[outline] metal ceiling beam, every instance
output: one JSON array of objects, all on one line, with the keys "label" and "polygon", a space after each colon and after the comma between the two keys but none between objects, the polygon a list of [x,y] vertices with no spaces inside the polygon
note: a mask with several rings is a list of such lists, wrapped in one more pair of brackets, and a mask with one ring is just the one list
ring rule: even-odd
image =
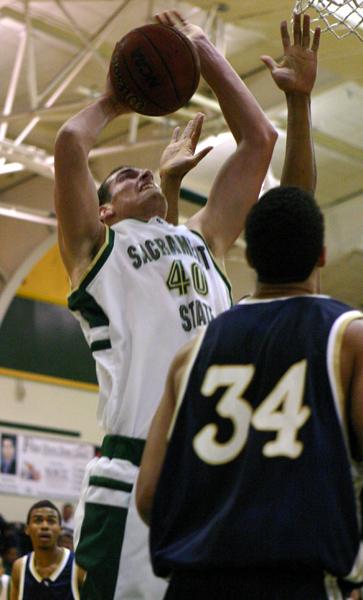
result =
[{"label": "metal ceiling beam", "polygon": [[47,211],[36,209],[32,209],[27,207],[10,205],[5,203],[0,202],[0,215],[3,216],[35,223],[40,224],[47,225],[53,227],[57,227],[57,220],[55,216],[51,213]]},{"label": "metal ceiling beam", "polygon": [[47,153],[32,146],[20,145],[8,140],[2,140],[0,143],[0,156],[12,162],[19,162],[24,165],[25,168],[31,171],[49,179],[53,179],[54,177],[52,163],[52,158]]},{"label": "metal ceiling beam", "polygon": [[[93,55],[93,49],[97,47],[104,39],[108,35],[109,31],[114,25],[114,20],[132,0],[125,0],[106,20],[103,24],[91,38],[92,49],[88,48],[82,51],[73,59],[66,66],[53,80],[49,86],[43,92],[38,99],[41,101],[49,94],[52,89],[56,88],[52,95],[46,100],[44,107],[51,107]],[[16,144],[22,143],[39,121],[39,117],[36,117],[27,125],[17,137],[15,141]]]},{"label": "metal ceiling beam", "polygon": [[34,43],[34,38],[30,10],[30,0],[26,0],[25,5],[26,42],[27,41],[26,49],[27,61],[27,66],[26,73],[30,103],[32,110],[37,105],[38,101],[37,82],[36,63]]},{"label": "metal ceiling beam", "polygon": [[[33,31],[47,36],[67,46],[73,50],[79,50],[83,48],[83,45],[79,37],[74,33],[65,28],[61,27],[57,24],[48,19],[46,20],[36,17],[30,17],[30,23]],[[21,24],[25,25],[26,21],[24,12],[17,11],[13,8],[7,6],[2,9],[0,5],[1,10],[0,19],[6,18]],[[110,56],[111,48],[106,42],[105,45],[99,48],[98,52],[107,59]]]},{"label": "metal ceiling beam", "polygon": [[[15,97],[19,79],[20,71],[23,63],[27,41],[27,36],[23,31],[20,35],[20,39],[15,59],[6,97],[3,110],[3,115],[9,115],[12,109]],[[7,127],[8,127],[6,122],[3,122],[0,127],[0,140],[4,139],[6,135]]]},{"label": "metal ceiling beam", "polygon": [[[349,143],[327,134],[318,129],[313,127],[313,136],[315,145],[318,145],[330,152],[334,153],[341,158],[345,158],[346,160],[358,165],[361,169],[362,161],[362,149]],[[280,131],[282,136],[286,136],[286,121],[282,119],[273,117],[273,121]]]},{"label": "metal ceiling beam", "polygon": [[4,114],[0,115],[0,123],[7,122],[14,122],[18,120],[23,120],[26,118],[32,118],[38,116],[45,120],[49,117],[59,116],[61,114],[76,113],[90,103],[89,99],[85,99],[77,102],[67,102],[63,104],[53,106],[48,108],[46,107],[40,107],[36,109],[12,113],[8,115]]},{"label": "metal ceiling beam", "polygon": [[85,35],[64,5],[64,1],[59,0],[55,0],[56,4],[67,19],[76,35],[78,36],[85,48],[91,51],[95,59],[99,64],[106,74],[108,70],[109,61],[105,58],[102,58],[97,49],[94,48],[92,44],[90,39]]}]

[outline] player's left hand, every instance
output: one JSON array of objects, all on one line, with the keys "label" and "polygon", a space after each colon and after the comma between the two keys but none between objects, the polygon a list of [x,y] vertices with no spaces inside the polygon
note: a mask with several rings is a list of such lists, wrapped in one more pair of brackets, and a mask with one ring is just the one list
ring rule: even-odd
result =
[{"label": "player's left hand", "polygon": [[260,58],[269,69],[274,80],[278,87],[287,94],[292,93],[309,95],[313,88],[315,82],[317,70],[317,57],[319,46],[321,29],[318,26],[315,30],[312,42],[310,47],[310,16],[304,13],[303,22],[303,26],[301,29],[301,15],[294,14],[293,32],[294,42],[292,45],[286,21],[282,21],[280,27],[281,37],[284,53],[281,63],[277,63],[272,57],[264,55]]},{"label": "player's left hand", "polygon": [[124,114],[134,112],[128,106],[121,103],[116,94],[112,85],[111,80],[109,72],[106,79],[105,90],[101,98],[107,99],[107,100],[111,105],[116,115],[120,114]]},{"label": "player's left hand", "polygon": [[203,113],[197,113],[194,118],[189,121],[183,132],[181,130],[179,126],[175,128],[170,142],[162,154],[159,168],[161,177],[166,175],[175,177],[180,179],[193,168],[212,150],[213,146],[208,146],[195,154],[196,147],[199,140],[202,128],[204,117]]}]

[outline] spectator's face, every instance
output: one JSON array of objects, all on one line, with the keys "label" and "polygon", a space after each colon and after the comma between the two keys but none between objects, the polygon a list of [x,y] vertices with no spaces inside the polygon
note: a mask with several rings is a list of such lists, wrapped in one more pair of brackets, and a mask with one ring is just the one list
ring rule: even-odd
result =
[{"label": "spectator's face", "polygon": [[61,534],[58,541],[58,546],[66,548],[72,551],[74,550],[73,537],[69,534]]},{"label": "spectator's face", "polygon": [[73,506],[69,505],[64,505],[63,508],[63,516],[64,520],[66,520],[70,519],[73,515]]},{"label": "spectator's face", "polygon": [[57,512],[53,509],[48,507],[43,507],[41,508],[37,508],[31,511],[29,522],[26,528],[26,532],[31,538],[33,549],[44,549],[53,548],[57,543],[61,528]]},{"label": "spectator's face", "polygon": [[5,438],[2,443],[2,454],[3,458],[5,461],[9,462],[14,459],[15,453],[15,447],[13,441],[13,440]]}]

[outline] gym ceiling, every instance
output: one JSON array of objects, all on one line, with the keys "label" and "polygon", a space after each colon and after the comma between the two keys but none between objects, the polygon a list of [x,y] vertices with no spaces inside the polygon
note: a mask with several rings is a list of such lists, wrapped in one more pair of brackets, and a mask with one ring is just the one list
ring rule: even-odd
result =
[{"label": "gym ceiling", "polygon": [[[284,152],[286,117],[283,94],[276,89],[259,58],[261,54],[269,54],[276,59],[280,56],[279,21],[292,16],[292,0],[233,0],[219,3],[203,0],[193,3],[151,0],[88,0],[12,1],[0,0],[1,77],[0,100],[0,287],[0,317],[29,270],[54,243],[56,227],[53,204],[53,145],[57,130],[66,119],[102,93],[110,57],[116,41],[130,29],[151,21],[152,15],[168,8],[177,8],[190,20],[207,28],[212,38],[243,78],[279,130],[280,136],[272,161],[270,177],[272,184],[279,181]],[[322,35],[318,75],[312,103],[318,174],[317,197],[325,213],[327,225],[328,264],[323,279],[324,291],[361,308],[363,301],[363,108],[363,43],[354,35],[338,41],[330,32]],[[218,136],[226,131],[218,106],[202,81],[198,90],[187,107],[167,117],[151,118],[136,115],[121,117],[106,129],[91,156],[91,168],[96,180],[101,180],[110,169],[125,162],[157,170],[160,154],[176,125],[184,125],[197,110],[206,113],[203,137]],[[197,209],[195,200],[206,195],[216,169],[232,145],[222,136],[214,140],[215,150],[184,183],[190,200],[181,202],[182,219]],[[253,279],[243,257],[243,242],[241,238],[228,256],[227,269],[235,289],[235,299],[251,290]]]}]

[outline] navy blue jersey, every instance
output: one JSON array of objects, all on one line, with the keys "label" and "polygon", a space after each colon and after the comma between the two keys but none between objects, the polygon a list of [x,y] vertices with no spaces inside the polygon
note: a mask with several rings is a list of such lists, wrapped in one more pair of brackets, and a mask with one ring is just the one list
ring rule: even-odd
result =
[{"label": "navy blue jersey", "polygon": [[341,341],[346,325],[363,314],[339,302],[324,296],[301,296],[274,300],[246,300],[216,318],[208,327],[196,358],[190,368],[189,378],[172,433],[155,498],[151,523],[151,551],[155,574],[165,575],[175,570],[230,568],[246,569],[273,568],[284,570],[303,569],[362,579],[362,564],[358,573],[357,558],[360,542],[357,501],[360,465],[353,462],[350,454],[339,363]]},{"label": "navy blue jersey", "polygon": [[62,561],[52,575],[47,578],[42,579],[36,570],[34,562],[34,551],[23,557],[23,563],[20,576],[19,595],[19,600],[79,600],[79,596],[76,577],[76,571],[73,552],[63,548],[64,554]]}]

